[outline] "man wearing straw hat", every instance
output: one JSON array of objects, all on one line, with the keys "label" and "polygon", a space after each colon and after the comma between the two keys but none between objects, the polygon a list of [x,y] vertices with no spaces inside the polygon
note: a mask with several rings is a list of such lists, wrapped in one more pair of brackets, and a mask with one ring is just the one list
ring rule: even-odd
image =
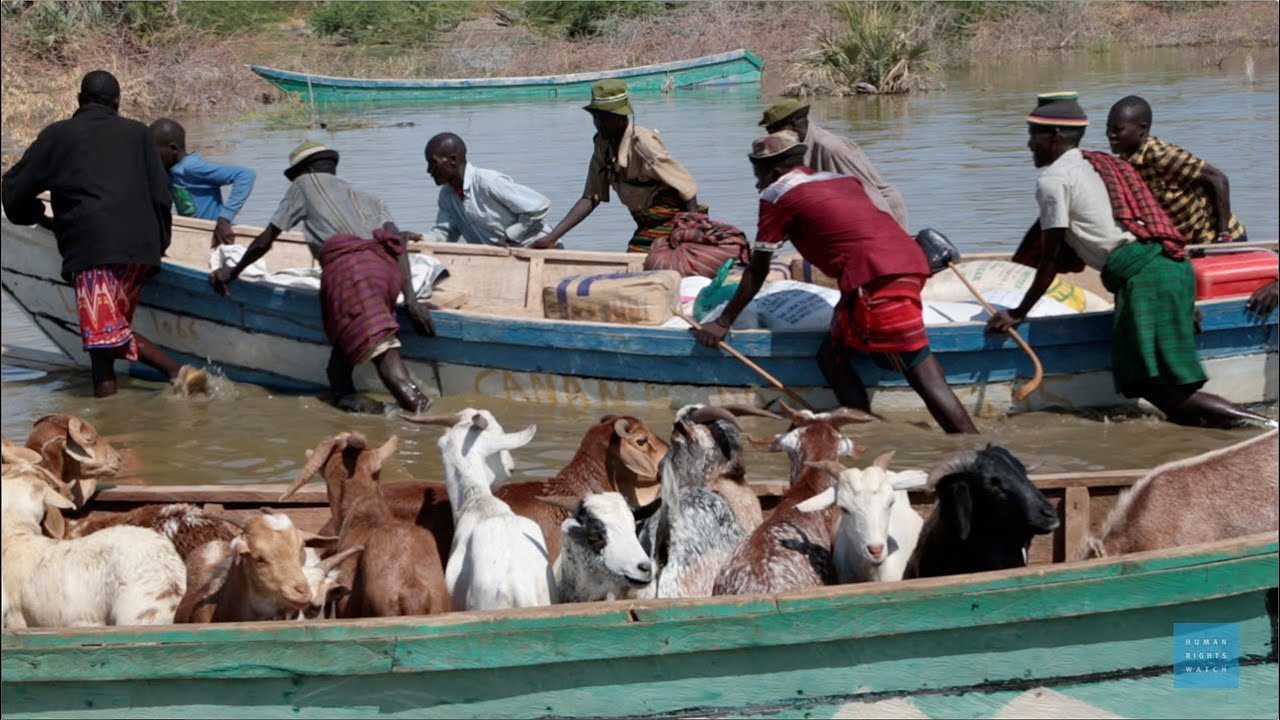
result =
[{"label": "man wearing straw hat", "polygon": [[249,246],[234,268],[222,267],[208,277],[215,291],[226,297],[228,284],[269,251],[279,234],[302,222],[307,244],[322,268],[320,298],[326,336],[333,345],[327,370],[336,406],[353,411],[372,409],[358,397],[353,380],[354,365],[371,360],[381,380],[402,408],[416,413],[428,408],[431,401],[412,378],[400,354],[399,326],[395,312],[397,297],[403,292],[407,314],[418,331],[427,337],[436,334],[427,306],[418,300],[413,288],[404,239],[382,200],[358,189],[336,176],[339,154],[319,143],[305,141],[291,153],[285,175],[292,183],[268,225]]},{"label": "man wearing straw hat", "polygon": [[876,208],[860,180],[833,173],[817,173],[802,164],[806,149],[794,131],[785,130],[756,139],[749,155],[761,194],[758,231],[749,266],[719,319],[704,323],[696,335],[702,345],[715,348],[764,283],[772,256],[789,239],[804,258],[837,281],[843,295],[833,315],[831,332],[819,352],[818,363],[842,406],[869,411],[869,400],[865,386],[850,362],[850,352],[867,355],[877,366],[903,374],[940,426],[948,433],[977,433],[974,423],[946,381],[941,364],[930,351],[922,314],[921,290],[931,270],[920,246],[896,224],[890,215]]},{"label": "man wearing straw hat", "polygon": [[1198,358],[1195,337],[1195,281],[1183,238],[1136,169],[1125,160],[1111,154],[1078,149],[1089,122],[1073,91],[1039,94],[1037,107],[1028,115],[1029,147],[1036,168],[1043,168],[1036,187],[1040,231],[1030,233],[1014,259],[1037,267],[1034,279],[1019,307],[995,313],[986,324],[988,333],[1002,333],[1020,323],[1060,272],[1080,271],[1086,265],[1101,271],[1102,282],[1115,298],[1112,363],[1115,390],[1127,398],[1144,398],[1177,424],[1233,427],[1245,424],[1276,425],[1274,421],[1239,408],[1221,397],[1200,391],[1207,379]]},{"label": "man wearing straw hat", "polygon": [[[167,175],[144,124],[119,116],[120,85],[109,71],[94,70],[83,77],[78,98],[79,107],[71,118],[47,126],[3,179],[3,203],[6,216],[17,225],[39,224],[53,231],[62,259],[62,275],[74,286],[83,346],[89,355],[95,397],[116,395],[118,385],[113,365],[117,359],[142,362],[164,373],[179,393],[193,395],[207,392],[206,371],[179,364],[133,328],[133,319],[145,282],[158,271],[171,239],[171,199]],[[49,190],[54,218],[50,223],[38,194]]]},{"label": "man wearing straw hat", "polygon": [[697,203],[697,185],[691,174],[671,156],[657,132],[634,124],[626,82],[616,79],[597,81],[591,88],[591,102],[583,108],[591,113],[597,131],[583,195],[551,232],[528,247],[547,248],[554,246],[562,236],[591,214],[598,204],[610,200],[610,188],[631,213],[638,226],[627,247],[630,252],[648,252],[654,240],[671,234],[676,214],[682,211],[706,213],[706,208]]},{"label": "man wearing straw hat", "polygon": [[792,129],[807,148],[803,164],[816,172],[829,172],[856,177],[861,181],[875,207],[891,214],[904,231],[910,232],[907,211],[902,196],[896,188],[883,179],[862,148],[850,139],[838,136],[820,127],[809,119],[810,105],[793,98],[787,98],[766,109],[759,124],[769,133]]}]

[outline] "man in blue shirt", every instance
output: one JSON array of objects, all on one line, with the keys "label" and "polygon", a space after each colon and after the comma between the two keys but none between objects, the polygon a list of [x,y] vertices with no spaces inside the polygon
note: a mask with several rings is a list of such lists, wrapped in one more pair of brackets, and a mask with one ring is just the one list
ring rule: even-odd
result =
[{"label": "man in blue shirt", "polygon": [[475,244],[525,246],[545,236],[550,231],[543,221],[550,208],[550,202],[544,195],[517,183],[504,174],[467,163],[467,146],[457,134],[447,132],[438,134],[430,139],[424,151],[428,173],[441,188],[438,198],[438,213],[434,227],[422,235],[425,240],[435,242],[455,242],[459,240]]},{"label": "man in blue shirt", "polygon": [[[175,210],[178,214],[216,221],[213,237],[212,246],[233,244],[236,238],[231,224],[251,193],[256,177],[255,171],[246,167],[211,163],[204,160],[199,152],[187,153],[185,145],[185,130],[182,125],[168,118],[161,118],[150,124],[150,130],[161,159],[169,174]],[[224,204],[221,187],[231,185],[230,195]]]}]

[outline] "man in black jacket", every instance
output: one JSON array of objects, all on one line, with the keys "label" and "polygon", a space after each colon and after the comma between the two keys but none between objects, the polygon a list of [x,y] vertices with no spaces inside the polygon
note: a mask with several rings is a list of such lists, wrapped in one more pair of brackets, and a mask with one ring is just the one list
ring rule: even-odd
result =
[{"label": "man in black jacket", "polygon": [[[94,70],[83,77],[78,98],[79,108],[71,118],[47,126],[13,167],[3,174],[3,207],[10,222],[23,225],[38,224],[53,230],[62,259],[62,277],[75,287],[83,346],[91,358],[95,397],[105,397],[116,393],[115,360],[141,361],[164,372],[186,394],[205,392],[207,380],[204,371],[178,364],[130,326],[145,280],[157,271],[171,238],[171,201],[168,178],[145,124],[118,116],[120,89],[117,79],[107,71]],[[40,192],[50,191],[53,219],[46,218]]]}]

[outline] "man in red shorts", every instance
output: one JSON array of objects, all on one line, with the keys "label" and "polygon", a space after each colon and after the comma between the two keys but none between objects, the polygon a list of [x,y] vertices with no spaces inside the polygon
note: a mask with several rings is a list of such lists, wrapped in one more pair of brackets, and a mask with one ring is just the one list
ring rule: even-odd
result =
[{"label": "man in red shorts", "polygon": [[[170,241],[171,209],[170,182],[145,124],[118,116],[120,89],[116,78],[104,70],[94,70],[83,77],[78,98],[79,107],[72,117],[46,126],[18,162],[3,175],[3,206],[9,221],[22,225],[39,224],[53,230],[62,257],[62,276],[75,287],[83,347],[90,354],[95,397],[115,395],[117,389],[115,360],[141,361],[161,371],[186,395],[206,392],[206,372],[178,364],[131,326],[145,280],[157,271]],[[39,193],[50,191],[53,219],[47,219]]]},{"label": "man in red shorts", "polygon": [[772,255],[789,239],[804,258],[837,281],[843,296],[834,314],[831,332],[819,352],[819,364],[841,405],[869,411],[869,399],[864,385],[849,363],[849,351],[867,354],[878,366],[901,372],[946,433],[977,433],[972,420],[947,383],[940,363],[930,352],[922,315],[921,291],[931,271],[917,242],[904,232],[892,216],[876,207],[857,178],[829,173],[817,173],[802,164],[806,148],[793,130],[783,130],[755,140],[750,157],[761,195],[757,236],[749,268],[745,271],[737,291],[718,319],[705,323],[697,334],[700,344],[715,348],[763,284]]}]

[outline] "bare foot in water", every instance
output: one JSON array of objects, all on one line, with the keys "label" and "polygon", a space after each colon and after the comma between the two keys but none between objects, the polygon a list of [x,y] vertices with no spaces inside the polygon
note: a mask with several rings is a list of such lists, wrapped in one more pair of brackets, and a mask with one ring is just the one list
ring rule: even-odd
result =
[{"label": "bare foot in water", "polygon": [[174,393],[182,397],[207,397],[209,392],[208,376],[205,370],[186,365],[181,366],[177,375],[170,383]]}]

